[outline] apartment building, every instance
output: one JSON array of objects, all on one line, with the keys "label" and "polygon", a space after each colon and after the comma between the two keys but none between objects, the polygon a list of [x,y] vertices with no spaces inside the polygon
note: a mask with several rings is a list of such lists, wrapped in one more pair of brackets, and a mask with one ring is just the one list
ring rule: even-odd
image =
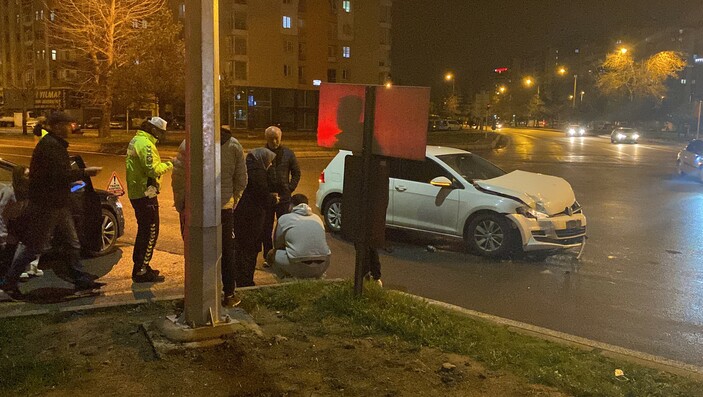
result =
[{"label": "apartment building", "polygon": [[316,128],[319,86],[323,82],[371,84],[384,84],[390,77],[391,19],[391,0],[225,0],[220,2],[220,55],[222,82],[223,122],[238,128],[262,128],[273,123],[288,129],[311,130]]},{"label": "apartment building", "polygon": [[[262,128],[276,123],[287,129],[312,130],[316,128],[319,92],[319,85],[323,82],[382,84],[390,79],[391,17],[392,0],[220,0],[219,5],[222,123],[238,128]],[[80,88],[76,79],[75,52],[58,47],[48,35],[48,25],[55,17],[50,1],[36,0],[0,0],[0,105],[5,110],[16,110],[23,107],[39,111],[80,108],[79,94]],[[172,7],[182,21],[186,15],[182,0],[171,0]]]},{"label": "apartment building", "polygon": [[74,64],[77,60],[73,51],[62,49],[52,41],[48,33],[48,25],[56,16],[51,7],[52,1],[34,0],[0,0],[0,105],[5,111],[18,110],[22,108],[32,109],[39,112],[55,109],[75,108],[80,106],[76,91],[76,72]]}]

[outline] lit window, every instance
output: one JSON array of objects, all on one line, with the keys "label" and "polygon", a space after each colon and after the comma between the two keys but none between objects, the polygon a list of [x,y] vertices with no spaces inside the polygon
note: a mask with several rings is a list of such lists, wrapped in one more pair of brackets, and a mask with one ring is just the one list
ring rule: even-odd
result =
[{"label": "lit window", "polygon": [[53,49],[51,51],[51,59],[54,61],[58,60],[57,59],[57,50]]},{"label": "lit window", "polygon": [[681,79],[681,83],[682,85],[686,85],[687,84],[687,80],[685,79]]},{"label": "lit window", "polygon": [[55,21],[56,17],[56,12],[55,10],[51,10],[50,13],[50,21]]},{"label": "lit window", "polygon": [[283,16],[282,21],[282,25],[284,29],[290,29],[291,27],[291,17],[289,16]]},{"label": "lit window", "polygon": [[351,12],[351,1],[349,0],[344,0],[342,3],[342,7],[344,10],[344,11],[348,13]]},{"label": "lit window", "polygon": [[291,69],[292,69],[289,65],[285,65],[284,63],[283,68],[283,74],[286,78],[287,77],[291,75]]},{"label": "lit window", "polygon": [[350,58],[350,47],[348,46],[344,46],[343,49],[342,54],[343,58]]}]

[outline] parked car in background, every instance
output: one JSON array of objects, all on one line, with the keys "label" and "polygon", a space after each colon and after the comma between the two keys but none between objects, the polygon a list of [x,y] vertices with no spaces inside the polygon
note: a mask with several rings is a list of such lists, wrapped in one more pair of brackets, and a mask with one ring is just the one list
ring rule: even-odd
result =
[{"label": "parked car in background", "polygon": [[3,113],[1,114],[0,115],[0,127],[13,127],[14,125],[14,114],[10,113]]},{"label": "parked car in background", "polygon": [[678,153],[676,162],[677,166],[677,173],[680,175],[690,175],[696,177],[699,181],[703,182],[703,140],[696,139],[689,142],[687,146]]},{"label": "parked car in background", "polygon": [[639,139],[640,139],[640,135],[636,129],[624,127],[620,127],[613,130],[611,134],[611,143],[638,143]]},{"label": "parked car in background", "polygon": [[449,120],[445,120],[447,127],[448,130],[453,131],[457,131],[462,129],[462,123],[456,120],[451,120],[447,119]]},{"label": "parked car in background", "polygon": [[117,115],[112,117],[110,121],[110,128],[113,129],[126,129],[127,127],[127,120],[126,115]]},{"label": "parked car in background", "polygon": [[98,129],[100,126],[101,121],[101,117],[97,116],[89,118],[84,124],[83,127],[86,129]]},{"label": "parked car in background", "polygon": [[435,119],[430,119],[428,123],[428,131],[445,131],[449,129],[449,128],[445,120]]},{"label": "parked car in background", "polygon": [[[121,202],[118,197],[106,191],[94,188],[90,177],[86,176],[85,178],[74,182],[72,187],[71,204],[74,220],[81,245],[84,255],[92,256],[103,255],[113,250],[118,238],[124,234],[124,220]],[[12,185],[12,173],[17,164],[4,159],[0,159],[0,184],[7,185]],[[75,168],[86,168],[81,156],[71,156],[71,166]]]},{"label": "parked car in background", "polygon": [[[506,172],[479,156],[459,149],[427,146],[425,161],[388,158],[390,178],[389,183],[389,199],[386,221],[388,227],[410,230],[463,239],[470,250],[485,257],[502,257],[515,250],[540,252],[546,255],[558,250],[581,247],[585,243],[586,219],[569,183],[562,178],[523,171]],[[316,203],[321,212],[326,228],[332,232],[340,231],[343,223],[342,199],[345,157],[352,153],[341,150],[320,175]]]}]

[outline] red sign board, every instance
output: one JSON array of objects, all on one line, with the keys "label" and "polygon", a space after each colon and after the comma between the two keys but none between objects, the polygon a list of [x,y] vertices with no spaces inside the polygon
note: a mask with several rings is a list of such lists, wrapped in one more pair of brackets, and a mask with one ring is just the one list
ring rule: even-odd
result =
[{"label": "red sign board", "polygon": [[[372,153],[378,155],[419,160],[424,160],[426,149],[430,91],[427,87],[375,86],[376,96],[373,145]],[[356,152],[362,151],[365,97],[366,85],[322,84],[320,92],[320,102],[318,124],[318,146],[350,150]]]}]

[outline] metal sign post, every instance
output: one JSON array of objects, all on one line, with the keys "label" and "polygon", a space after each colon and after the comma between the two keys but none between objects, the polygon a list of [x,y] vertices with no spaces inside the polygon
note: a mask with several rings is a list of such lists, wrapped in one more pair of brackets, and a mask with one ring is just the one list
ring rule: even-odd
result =
[{"label": "metal sign post", "polygon": [[[362,175],[366,176],[371,174],[373,142],[376,100],[376,87],[372,86],[368,86],[365,90],[364,122],[363,129],[362,164]],[[354,286],[354,292],[356,296],[361,296],[363,289],[363,279],[365,275],[363,273],[364,263],[368,260],[367,255],[370,242],[367,234],[363,234],[361,241],[355,245],[356,249],[356,254]],[[364,178],[361,185],[362,208],[367,209],[371,207],[370,198],[370,178]],[[370,219],[368,211],[361,211],[360,216],[362,231],[370,230]]]},{"label": "metal sign post", "polygon": [[214,0],[186,0],[185,36],[186,40],[186,151],[186,203],[185,256],[185,304],[184,319],[186,324],[193,326],[215,325],[220,319],[220,301],[219,274],[221,253],[220,185],[216,177],[220,174],[220,137],[219,71],[218,2]]}]

